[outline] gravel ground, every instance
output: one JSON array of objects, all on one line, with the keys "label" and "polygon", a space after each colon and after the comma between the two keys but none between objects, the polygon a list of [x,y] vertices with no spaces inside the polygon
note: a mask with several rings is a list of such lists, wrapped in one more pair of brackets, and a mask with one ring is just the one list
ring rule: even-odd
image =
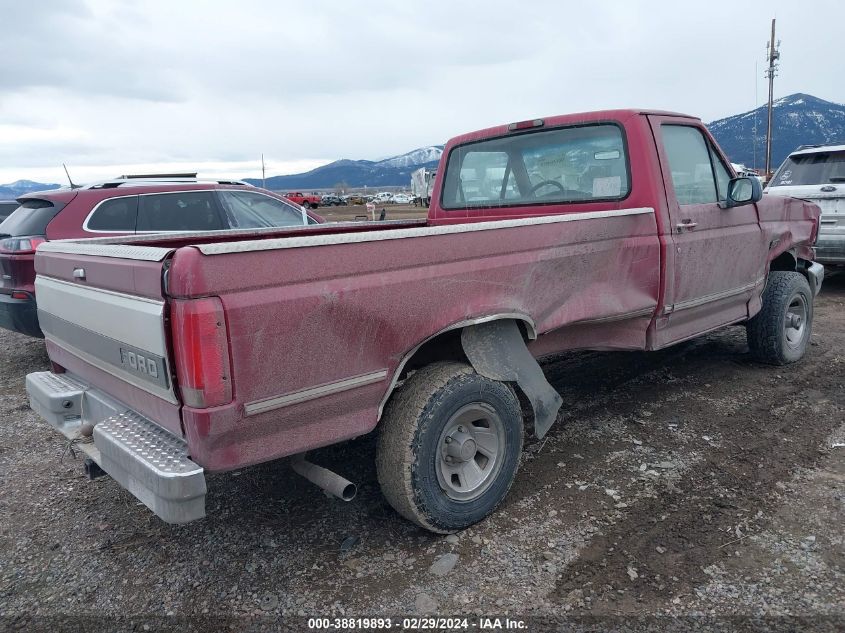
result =
[{"label": "gravel ground", "polygon": [[845,630],[845,294],[845,274],[828,278],[817,305],[812,346],[803,362],[787,368],[762,366],[749,359],[742,328],[728,329],[659,353],[637,354],[583,352],[558,357],[543,364],[547,375],[565,399],[563,416],[544,441],[527,440],[517,481],[499,512],[475,527],[450,537],[429,535],[398,518],[381,498],[375,477],[373,437],[316,452],[313,458],[359,483],[359,496],[348,504],[328,498],[280,463],[209,477],[208,519],[183,526],[166,526],[108,477],[89,482],[62,439],[29,410],[23,384],[25,373],[49,367],[42,343],[0,330],[0,622],[28,630],[63,616],[89,616],[88,622],[130,616],[137,631],[186,624],[184,617],[237,629],[280,616],[393,616],[419,613],[515,615],[532,618],[568,618],[570,626],[603,628],[623,618],[659,616],[657,630],[667,630],[667,621],[697,627],[708,621],[734,629],[754,618],[759,631],[782,626],[812,630]]}]

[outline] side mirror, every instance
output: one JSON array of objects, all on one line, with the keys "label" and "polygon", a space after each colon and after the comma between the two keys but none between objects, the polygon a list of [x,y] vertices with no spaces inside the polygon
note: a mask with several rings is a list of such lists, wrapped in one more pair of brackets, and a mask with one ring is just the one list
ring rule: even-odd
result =
[{"label": "side mirror", "polygon": [[758,179],[751,177],[738,177],[730,180],[728,184],[726,200],[721,203],[722,208],[729,208],[757,202],[762,199],[762,188]]}]

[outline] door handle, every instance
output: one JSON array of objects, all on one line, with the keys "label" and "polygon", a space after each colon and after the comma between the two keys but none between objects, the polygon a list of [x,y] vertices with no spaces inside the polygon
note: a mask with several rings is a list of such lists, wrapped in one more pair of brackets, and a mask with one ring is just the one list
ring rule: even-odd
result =
[{"label": "door handle", "polygon": [[694,229],[697,225],[697,223],[687,219],[680,222],[676,224],[676,228],[679,233],[685,230],[690,230]]}]

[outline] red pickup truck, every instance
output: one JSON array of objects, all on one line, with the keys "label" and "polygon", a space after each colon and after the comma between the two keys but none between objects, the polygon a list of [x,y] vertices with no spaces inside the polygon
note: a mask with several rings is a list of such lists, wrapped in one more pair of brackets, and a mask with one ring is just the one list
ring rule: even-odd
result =
[{"label": "red pickup truck", "polygon": [[32,407],[69,438],[80,438],[92,475],[98,465],[167,522],[183,522],[205,516],[206,471],[228,471],[288,456],[296,470],[343,499],[354,495],[354,484],[303,459],[306,451],[377,431],[377,474],[386,499],[402,515],[432,532],[452,532],[481,520],[504,498],[517,472],[525,432],[546,435],[565,403],[547,382],[536,359],[571,349],[657,350],[728,325],[745,325],[751,354],[762,362],[785,364],[801,359],[811,335],[813,304],[825,271],[813,261],[820,209],[809,202],[761,194],[758,180],[738,177],[699,119],[668,112],[622,110],[569,115],[515,123],[459,136],[446,145],[427,220],[309,226],[252,236],[202,235],[133,236],[43,243],[36,253],[38,311],[53,369],[26,377]]},{"label": "red pickup truck", "polygon": [[322,201],[321,196],[305,194],[301,192],[289,192],[283,195],[284,197],[293,202],[307,209],[310,208],[318,208]]}]

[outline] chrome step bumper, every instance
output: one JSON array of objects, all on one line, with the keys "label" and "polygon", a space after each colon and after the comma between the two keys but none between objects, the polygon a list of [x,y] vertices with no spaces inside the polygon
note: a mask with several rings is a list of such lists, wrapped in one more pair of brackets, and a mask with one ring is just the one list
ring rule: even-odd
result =
[{"label": "chrome step bumper", "polygon": [[205,516],[206,481],[203,468],[188,458],[185,441],[73,376],[48,372],[36,372],[27,375],[26,386],[32,408],[68,439],[79,438],[78,428],[84,423],[94,424],[93,442],[79,443],[77,447],[167,523],[185,523]]}]

